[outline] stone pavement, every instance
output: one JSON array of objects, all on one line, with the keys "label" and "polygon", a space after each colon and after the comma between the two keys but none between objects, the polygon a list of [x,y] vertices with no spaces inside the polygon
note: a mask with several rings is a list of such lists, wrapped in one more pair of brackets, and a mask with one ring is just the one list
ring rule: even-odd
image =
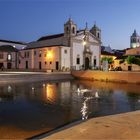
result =
[{"label": "stone pavement", "polygon": [[55,133],[50,135],[49,134],[43,135],[39,138],[45,140],[140,140],[140,111],[134,111],[136,112],[126,113],[102,117],[93,118],[82,123],[75,125],[71,127],[66,127],[64,130],[63,128],[59,130]]},{"label": "stone pavement", "polygon": [[70,72],[54,72],[50,73],[44,72],[0,72],[0,83],[6,83],[21,82],[28,82],[43,81],[48,81],[53,80],[51,81],[62,80],[69,80],[73,79],[72,74],[71,76]]}]

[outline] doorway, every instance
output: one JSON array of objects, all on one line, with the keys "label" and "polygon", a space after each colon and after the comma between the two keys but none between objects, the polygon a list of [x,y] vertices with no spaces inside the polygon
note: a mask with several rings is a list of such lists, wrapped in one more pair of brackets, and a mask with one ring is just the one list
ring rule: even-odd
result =
[{"label": "doorway", "polygon": [[60,62],[56,61],[56,70],[59,70],[59,63]]},{"label": "doorway", "polygon": [[4,63],[0,63],[0,69],[2,69],[4,65],[2,64]]},{"label": "doorway", "polygon": [[26,61],[26,65],[25,68],[28,69],[28,61]]},{"label": "doorway", "polygon": [[12,68],[12,64],[11,63],[7,63],[7,69],[11,69]]},{"label": "doorway", "polygon": [[42,69],[41,60],[39,63],[39,69]]},{"label": "doorway", "polygon": [[85,70],[89,69],[89,58],[87,56],[85,59]]},{"label": "doorway", "polygon": [[131,71],[132,70],[132,66],[128,66],[128,71]]}]

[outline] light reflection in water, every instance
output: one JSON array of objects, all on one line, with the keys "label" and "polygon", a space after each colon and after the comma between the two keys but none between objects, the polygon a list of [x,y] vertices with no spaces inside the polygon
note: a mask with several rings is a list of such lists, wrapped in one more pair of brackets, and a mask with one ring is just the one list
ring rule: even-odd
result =
[{"label": "light reflection in water", "polygon": [[57,91],[56,84],[46,84],[48,85],[44,86],[43,85],[44,91],[45,100],[50,102],[51,103],[55,103],[57,100]]},{"label": "light reflection in water", "polygon": [[9,94],[12,90],[12,88],[9,84],[8,86],[8,92]]},{"label": "light reflection in water", "polygon": [[85,99],[83,103],[83,105],[80,112],[82,113],[82,120],[84,120],[88,119],[89,113],[90,113],[88,103],[92,98],[93,100],[93,97],[85,97]]}]

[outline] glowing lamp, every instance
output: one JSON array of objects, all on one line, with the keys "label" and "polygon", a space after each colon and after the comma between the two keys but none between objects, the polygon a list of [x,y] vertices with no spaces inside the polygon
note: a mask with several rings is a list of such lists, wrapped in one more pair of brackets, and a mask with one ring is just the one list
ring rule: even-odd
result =
[{"label": "glowing lamp", "polygon": [[83,41],[83,45],[86,45],[86,41]]},{"label": "glowing lamp", "polygon": [[47,54],[47,58],[50,59],[51,59],[53,55],[51,51],[48,51]]}]

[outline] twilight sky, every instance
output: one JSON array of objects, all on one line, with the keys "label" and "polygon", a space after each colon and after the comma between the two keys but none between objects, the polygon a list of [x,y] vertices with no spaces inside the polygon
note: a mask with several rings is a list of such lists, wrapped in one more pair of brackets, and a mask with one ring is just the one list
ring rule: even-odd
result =
[{"label": "twilight sky", "polygon": [[85,28],[85,23],[88,23],[89,30],[93,25],[96,20],[96,25],[101,28],[102,32],[102,41],[103,45],[109,45],[115,49],[122,49],[130,47],[130,36],[135,28],[140,35],[140,0],[0,0],[0,39],[19,41],[29,42],[34,41],[41,37],[41,36],[53,34],[62,33],[63,31],[63,26],[67,19],[71,16],[73,20],[77,25],[79,29]]}]

